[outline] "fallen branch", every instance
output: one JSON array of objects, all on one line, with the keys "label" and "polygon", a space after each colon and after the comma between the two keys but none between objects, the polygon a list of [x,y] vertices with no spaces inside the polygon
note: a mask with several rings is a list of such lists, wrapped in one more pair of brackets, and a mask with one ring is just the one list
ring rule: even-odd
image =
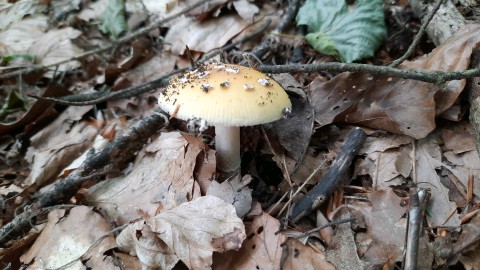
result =
[{"label": "fallen branch", "polygon": [[340,183],[340,181],[349,167],[351,162],[358,152],[366,139],[366,133],[360,128],[356,127],[348,134],[333,163],[325,175],[319,180],[317,185],[313,188],[301,199],[296,203],[288,219],[295,222],[320,206],[333,192]]},{"label": "fallen branch", "polygon": [[61,203],[68,200],[77,193],[78,190],[86,180],[98,177],[98,172],[110,168],[118,168],[120,165],[130,161],[143,146],[151,136],[157,132],[162,127],[168,123],[168,116],[162,111],[157,109],[150,115],[140,120],[119,136],[108,144],[104,149],[97,153],[91,153],[91,156],[84,161],[81,166],[62,180],[55,184],[53,188],[44,194],[39,201],[29,207],[28,210],[17,216],[10,222],[4,225],[0,230],[0,244],[4,245],[9,241],[17,238],[25,234],[31,229],[36,213],[42,209]]},{"label": "fallen branch", "polygon": [[278,65],[262,65],[258,67],[259,70],[266,73],[282,73],[305,72],[317,72],[321,71],[340,72],[359,72],[396,77],[400,77],[406,79],[411,79],[441,85],[448,81],[471,78],[480,76],[480,68],[470,69],[459,71],[436,71],[414,70],[411,69],[405,70],[387,66],[378,66],[366,64],[329,62],[322,62],[324,63],[310,64],[300,64]]}]

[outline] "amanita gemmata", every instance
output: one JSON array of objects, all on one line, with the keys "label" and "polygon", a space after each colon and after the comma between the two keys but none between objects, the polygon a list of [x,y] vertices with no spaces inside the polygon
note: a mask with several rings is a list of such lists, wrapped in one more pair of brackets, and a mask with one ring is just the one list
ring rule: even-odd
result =
[{"label": "amanita gemmata", "polygon": [[279,84],[264,74],[251,68],[230,64],[215,63],[201,66],[196,69],[185,73],[172,79],[164,92],[159,97],[160,108],[176,118],[183,120],[198,120],[205,125],[215,126],[215,144],[217,163],[217,169],[223,172],[231,172],[240,169],[240,127],[269,123],[282,118],[291,113],[292,106],[287,94]]}]

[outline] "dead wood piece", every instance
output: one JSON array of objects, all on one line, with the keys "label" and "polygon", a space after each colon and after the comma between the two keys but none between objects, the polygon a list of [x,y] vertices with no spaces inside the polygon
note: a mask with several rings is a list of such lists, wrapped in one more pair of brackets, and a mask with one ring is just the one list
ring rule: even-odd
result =
[{"label": "dead wood piece", "polygon": [[293,222],[295,222],[320,206],[332,193],[339,184],[343,176],[349,167],[351,163],[363,144],[366,138],[366,133],[361,128],[355,127],[347,136],[344,143],[340,149],[335,160],[328,171],[315,187],[308,192],[305,197],[296,203],[289,218]]},{"label": "dead wood piece", "polygon": [[122,134],[112,141],[102,150],[97,153],[92,152],[79,168],[58,183],[26,211],[16,217],[10,222],[4,225],[0,230],[0,245],[4,245],[9,241],[24,235],[29,231],[33,224],[34,218],[41,209],[61,203],[68,200],[75,195],[78,190],[85,181],[94,178],[98,178],[100,172],[108,167],[115,168],[119,168],[121,164],[128,162],[135,156],[136,152],[140,150],[150,137],[156,133],[162,127],[168,123],[168,115],[159,109],[157,109],[150,115],[144,118],[136,123]]},{"label": "dead wood piece", "polygon": [[[467,23],[467,22],[456,8],[452,1],[446,0],[440,7],[438,11],[429,24],[426,29],[428,35],[435,45],[439,45],[455,34],[461,27]],[[408,0],[411,6],[413,11],[420,17],[422,17],[422,21],[427,20],[427,16],[422,16],[431,12],[435,7],[436,2],[432,1],[414,0]]]}]

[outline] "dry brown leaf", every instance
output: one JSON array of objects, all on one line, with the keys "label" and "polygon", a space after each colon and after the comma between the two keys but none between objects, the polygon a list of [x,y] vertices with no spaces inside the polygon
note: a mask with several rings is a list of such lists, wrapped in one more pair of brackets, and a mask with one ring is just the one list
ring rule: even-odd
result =
[{"label": "dry brown leaf", "polygon": [[289,74],[279,74],[273,77],[289,94],[292,105],[292,113],[290,117],[276,121],[266,126],[269,135],[278,138],[279,142],[290,154],[293,159],[298,162],[303,158],[314,130],[314,111],[303,90],[301,85],[297,82],[293,76]]},{"label": "dry brown leaf", "polygon": [[68,165],[79,156],[82,152],[88,148],[98,132],[95,127],[88,125],[84,122],[80,122],[72,127],[72,123],[81,119],[85,113],[91,110],[92,106],[84,106],[80,107],[70,107],[59,116],[55,121],[31,138],[31,145],[27,150],[26,159],[32,164],[30,174],[24,182],[29,185],[34,183],[40,186],[50,182]]},{"label": "dry brown leaf", "polygon": [[405,235],[406,231],[406,219],[404,218],[407,208],[401,206],[401,199],[393,192],[391,188],[384,190],[378,190],[368,193],[369,203],[354,200],[353,205],[342,206],[333,213],[332,220],[341,213],[350,212],[356,213],[357,218],[361,218],[366,224],[366,232],[357,232],[356,239],[360,254],[367,261],[375,265],[383,265],[390,260],[397,261],[402,260]]},{"label": "dry brown leaf", "polygon": [[246,230],[247,238],[242,245],[242,247],[239,251],[220,254],[216,254],[214,261],[214,268],[218,270],[225,269],[235,269],[239,270],[260,269],[266,270],[271,269],[280,269],[280,262],[282,251],[281,244],[285,238],[280,234],[275,234],[279,229],[280,224],[278,220],[272,217],[264,212],[262,215],[254,217],[252,222],[246,224]]},{"label": "dry brown leaf", "polygon": [[475,132],[472,125],[466,121],[459,123],[452,127],[446,127],[442,129],[442,138],[445,145],[445,150],[453,150],[454,154],[458,154],[469,151],[476,150],[476,140],[474,136]]},{"label": "dry brown leaf", "polygon": [[[243,217],[245,215],[250,211],[252,202],[252,198],[251,194],[252,190],[248,188],[248,184],[251,180],[251,176],[247,175],[241,179],[238,177],[234,177],[221,183],[219,183],[215,180],[211,182],[209,189],[208,187],[207,195],[210,195],[218,197],[235,206],[235,208],[239,217]],[[248,179],[244,179],[247,177]]]},{"label": "dry brown leaf", "polygon": [[449,214],[457,207],[454,202],[450,202],[449,197],[449,189],[443,185],[437,171],[443,166],[440,146],[436,142],[435,134],[431,134],[430,136],[418,141],[416,149],[417,168],[416,179],[419,186],[427,188],[431,191],[431,197],[428,206],[430,215],[427,217],[433,226],[456,226],[460,225],[459,215],[455,212],[449,219]]},{"label": "dry brown leaf", "polygon": [[[47,65],[60,61],[70,59],[84,52],[70,41],[78,37],[83,33],[71,27],[67,27],[59,29],[52,29],[47,32],[44,32],[48,29],[47,24],[48,17],[44,15],[35,15],[31,17],[10,25],[7,30],[0,33],[0,46],[5,50],[4,54],[27,54],[33,56],[36,64]],[[69,62],[59,65],[57,71],[67,71],[80,66],[79,61],[69,61]],[[50,77],[53,75],[53,71],[45,74],[45,76]]]},{"label": "dry brown leaf", "polygon": [[322,169],[318,170],[313,176],[310,184],[314,184],[327,172],[328,166],[327,157],[322,153],[317,153],[317,150],[311,147],[308,147],[306,152],[301,162],[298,167],[290,178],[295,184],[301,185],[308,179],[314,170],[320,166]]},{"label": "dry brown leaf", "polygon": [[392,152],[388,151],[382,153],[376,153],[378,154],[374,160],[376,165],[378,164],[375,169],[377,174],[376,173],[376,177],[378,177],[378,181],[382,181],[387,182],[391,180],[400,175],[407,177],[409,176],[412,169],[413,165],[409,156],[405,151],[401,152],[395,151]]},{"label": "dry brown leaf", "polygon": [[[326,257],[329,262],[335,265],[336,269],[364,269],[364,262],[361,261],[357,253],[357,248],[355,243],[354,234],[349,223],[337,225],[331,242],[333,244],[327,248]],[[337,215],[338,219],[345,219],[351,217],[347,209],[343,208],[338,210]]]},{"label": "dry brown leaf", "polygon": [[176,265],[179,260],[179,258],[175,255],[173,250],[165,244],[149,226],[145,224],[145,221],[140,221],[130,225],[120,233],[116,240],[120,250],[127,252],[131,255],[138,257],[143,269],[145,268],[149,269],[149,268],[153,269],[157,268],[162,269],[171,269]]},{"label": "dry brown leaf", "polygon": [[[439,91],[438,87],[432,84],[406,79],[359,73],[347,73],[342,73],[325,83],[320,79],[315,79],[310,85],[311,92],[310,97],[316,113],[316,120],[321,126],[336,122],[346,122],[389,131],[395,133],[408,135],[418,139],[426,137],[435,127],[435,116],[446,110],[455,102],[465,85],[465,80],[447,82],[444,90]],[[480,41],[480,36],[478,32],[480,25],[468,25],[447,41],[427,55],[412,62],[406,62],[399,67],[406,69],[419,69],[437,71],[459,71],[468,68],[472,51]]]},{"label": "dry brown leaf", "polygon": [[96,243],[97,240],[111,232],[111,226],[99,214],[91,210],[91,208],[84,206],[80,206],[71,209],[68,214],[66,210],[57,209],[49,213],[47,224],[38,238],[28,252],[21,256],[21,261],[26,264],[30,264],[27,269],[50,269],[59,268],[68,264],[73,269],[80,269],[85,268],[87,263],[94,269],[115,269],[113,261],[108,255],[104,255],[104,253],[116,247],[115,241],[112,236],[108,236]]},{"label": "dry brown leaf", "polygon": [[107,9],[108,5],[110,4],[110,0],[100,0],[93,2],[89,2],[88,6],[84,7],[79,13],[76,17],[87,22],[93,20],[100,20],[100,19],[102,15]]},{"label": "dry brown leaf", "polygon": [[142,270],[142,266],[138,258],[139,257],[137,257],[127,254],[119,252],[114,252],[114,254],[118,259],[120,262],[123,269],[130,270]]},{"label": "dry brown leaf", "polygon": [[396,134],[389,133],[385,133],[380,136],[367,136],[367,137],[358,154],[369,154],[375,152],[383,152],[389,149],[401,147],[399,146],[403,145],[408,144],[412,142],[412,138],[408,136]]},{"label": "dry brown leaf", "polygon": [[167,52],[161,52],[163,53],[157,54],[147,61],[139,65],[134,68],[122,73],[121,76],[128,81],[130,85],[138,85],[146,83],[165,75],[166,75],[173,71],[176,61],[177,57]]},{"label": "dry brown leaf", "polygon": [[193,176],[197,156],[202,152],[201,148],[193,144],[188,144],[179,132],[164,132],[146,147],[146,153],[139,154],[132,171],[127,175],[101,182],[90,189],[88,193],[88,199],[90,203],[103,210],[114,220],[119,224],[124,224],[144,214],[153,216],[161,210],[169,209],[185,201],[189,198],[200,196],[199,192],[192,194],[195,190]]},{"label": "dry brown leaf", "polygon": [[40,39],[45,32],[48,28],[48,17],[44,15],[39,14],[31,16],[20,21],[12,24],[5,30],[0,33],[0,45],[5,55],[11,54],[15,54],[26,53],[31,46],[34,41]]},{"label": "dry brown leaf", "polygon": [[327,261],[324,254],[308,246],[303,245],[300,241],[294,238],[289,238],[284,245],[286,246],[285,254],[285,259],[282,264],[282,269],[289,270],[314,270],[318,269],[327,270],[333,270],[336,268]]},{"label": "dry brown leaf", "polygon": [[[26,53],[33,55],[36,59],[38,64],[47,65],[73,58],[81,54],[84,51],[72,43],[72,40],[80,36],[83,33],[71,27],[65,27],[67,28],[55,29],[50,30],[32,43],[29,49]],[[71,70],[80,66],[80,62],[76,61],[69,61],[58,66],[44,76],[51,77],[56,69],[56,72],[62,72]]]},{"label": "dry brown leaf", "polygon": [[[153,0],[126,0],[126,11],[132,13],[139,13],[146,12],[153,15],[157,17],[164,18],[172,15],[179,12],[187,7],[197,3],[197,0],[165,0],[161,1]],[[192,15],[203,15],[222,6],[229,1],[227,0],[211,0],[200,7],[193,10],[188,14]]]},{"label": "dry brown leaf", "polygon": [[[54,120],[60,113],[56,110],[51,102],[47,101],[37,100],[23,116],[15,122],[5,123],[0,123],[0,135],[8,135],[12,136],[17,133],[23,130],[26,136],[32,136],[36,130],[43,128]],[[66,95],[71,93],[66,87],[51,83],[43,92],[42,97],[57,97]]]},{"label": "dry brown leaf", "polygon": [[154,217],[129,225],[117,238],[118,245],[124,250],[137,255],[144,266],[153,267],[159,267],[163,269],[171,269],[179,259],[190,269],[207,269],[211,267],[213,251],[222,252],[239,249],[245,237],[245,229],[242,221],[238,218],[234,207],[221,199],[213,196],[204,196],[161,213]]},{"label": "dry brown leaf", "polygon": [[238,1],[234,1],[233,4],[234,7],[237,12],[242,19],[252,22],[255,15],[259,12],[259,8],[254,4],[250,2],[247,0],[240,0]]},{"label": "dry brown leaf", "polygon": [[38,1],[20,0],[22,1],[11,2],[5,1],[1,3],[0,16],[3,20],[0,20],[0,31],[3,31],[13,23],[21,21],[26,15],[30,15],[40,13],[45,11],[48,7],[46,2]]},{"label": "dry brown leaf", "polygon": [[201,52],[207,52],[225,45],[229,40],[240,32],[250,24],[237,15],[227,15],[216,18],[213,18],[203,22],[201,22],[190,17],[182,17],[174,22],[175,23],[169,30],[165,38],[165,44],[171,44],[170,51],[175,54],[182,55],[184,52],[187,45],[191,50]]}]

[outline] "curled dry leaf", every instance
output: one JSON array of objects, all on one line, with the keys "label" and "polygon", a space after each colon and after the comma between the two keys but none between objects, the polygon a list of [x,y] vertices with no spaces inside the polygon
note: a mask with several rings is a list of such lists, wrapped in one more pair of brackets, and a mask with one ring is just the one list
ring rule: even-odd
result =
[{"label": "curled dry leaf", "polygon": [[188,46],[190,50],[202,52],[207,52],[213,49],[218,48],[226,44],[229,40],[240,32],[250,24],[237,15],[228,15],[210,19],[204,22],[200,22],[190,17],[181,17],[169,30],[165,38],[165,44],[171,44],[171,52],[175,54],[181,55],[185,52],[185,47]]},{"label": "curled dry leaf", "polygon": [[286,258],[282,265],[282,269],[289,270],[319,269],[326,270],[333,270],[336,268],[326,260],[324,254],[318,250],[315,250],[309,246],[303,244],[298,240],[294,238],[288,238],[285,244],[286,248]]},{"label": "curled dry leaf", "polygon": [[433,133],[424,139],[418,141],[416,149],[417,168],[416,173],[417,182],[420,183],[420,187],[430,188],[431,196],[430,201],[428,205],[429,209],[429,213],[428,220],[431,222],[432,226],[452,226],[452,227],[460,225],[459,215],[456,211],[451,215],[450,215],[457,207],[455,203],[450,201],[449,194],[449,188],[443,184],[437,170],[438,170],[445,166],[442,162],[442,154],[440,146],[436,142],[434,137],[438,134]]},{"label": "curled dry leaf", "polygon": [[243,222],[238,218],[234,207],[221,199],[213,196],[204,196],[178,206],[170,210],[165,211],[153,217],[135,223],[126,228],[117,239],[117,244],[125,251],[136,254],[145,267],[159,267],[163,269],[171,269],[179,259],[190,269],[207,269],[211,266],[213,252],[224,252],[230,250],[238,250],[246,236]]},{"label": "curled dry leaf", "polygon": [[30,264],[27,269],[55,269],[67,266],[72,267],[68,269],[84,269],[88,266],[92,269],[115,269],[113,261],[108,255],[104,255],[107,251],[116,247],[115,241],[112,236],[108,236],[97,242],[98,239],[110,233],[111,228],[104,218],[90,208],[84,206],[80,206],[71,209],[68,215],[66,210],[56,209],[49,213],[48,217],[48,221],[42,232],[28,252],[21,256],[20,260],[26,264]]},{"label": "curled dry leaf", "polygon": [[[83,33],[71,27],[67,27],[60,29],[52,29],[46,32],[48,17],[43,15],[36,15],[29,18],[10,25],[7,30],[0,33],[0,45],[6,50],[7,54],[20,54],[31,55],[34,59],[36,64],[47,65],[64,60],[71,59],[84,51],[72,43],[72,40],[80,36]],[[68,71],[81,65],[78,61],[68,61],[70,62],[59,65],[57,71]],[[54,73],[50,72],[44,76],[51,77]]]},{"label": "curled dry leaf", "polygon": [[234,179],[227,180],[221,183],[219,183],[215,180],[211,182],[206,195],[212,195],[221,198],[227,202],[235,206],[238,216],[242,217],[248,213],[251,208],[252,198],[251,194],[252,190],[248,188],[248,184],[252,179],[250,175],[245,175],[241,180],[239,176],[232,177]]},{"label": "curled dry leaf", "polygon": [[214,268],[218,270],[225,269],[262,269],[267,270],[272,269],[280,269],[280,262],[282,254],[282,247],[280,246],[285,237],[281,234],[275,234],[279,229],[280,224],[278,220],[265,213],[261,215],[254,217],[253,221],[245,226],[248,237],[244,242],[241,249],[238,251],[233,251],[221,254],[216,254],[215,258]]},{"label": "curled dry leaf", "polygon": [[185,201],[193,196],[200,196],[195,193],[193,174],[197,156],[203,151],[198,145],[188,144],[179,132],[165,132],[147,146],[145,153],[141,152],[138,156],[132,171],[128,175],[122,176],[98,183],[89,190],[87,199],[92,204],[106,212],[108,216],[120,224],[126,223],[144,214],[153,216],[161,210],[169,209]]},{"label": "curled dry leaf", "polygon": [[93,106],[84,106],[80,107],[70,107],[58,118],[48,126],[31,138],[32,143],[27,152],[26,157],[27,161],[32,162],[31,172],[25,182],[27,184],[36,184],[40,186],[47,184],[53,180],[62,170],[80,155],[85,150],[89,148],[98,131],[95,127],[88,125],[84,122],[80,122],[72,127],[72,122],[80,120],[86,112],[90,110]]},{"label": "curled dry leaf", "polygon": [[[435,127],[435,117],[450,107],[455,101],[464,88],[465,80],[450,81],[445,84],[445,89],[441,90],[433,84],[412,80],[360,73],[354,73],[344,72],[324,84],[320,79],[315,79],[310,85],[311,92],[310,96],[316,115],[316,120],[322,126],[335,122],[346,122],[389,131],[395,133],[408,135],[418,139],[426,137]],[[472,51],[480,42],[480,36],[478,32],[480,25],[468,25],[447,41],[427,55],[411,62],[407,61],[399,67],[403,69],[416,69],[436,71],[461,71],[469,67]]]},{"label": "curled dry leaf", "polygon": [[[354,233],[349,222],[343,224],[337,225],[331,242],[333,244],[327,249],[326,253],[326,257],[329,262],[335,265],[336,269],[365,269],[365,264],[359,257],[357,253],[357,247],[355,241]],[[339,209],[337,213],[338,215],[338,219],[343,219],[350,218],[351,216],[347,208],[345,207]]]},{"label": "curled dry leaf", "polygon": [[302,159],[305,153],[313,132],[314,118],[314,111],[308,99],[301,86],[291,74],[279,74],[272,77],[288,92],[292,105],[292,113],[290,117],[276,121],[267,126],[270,135],[277,137],[280,143],[290,154],[293,159],[298,162]]},{"label": "curled dry leaf", "polygon": [[[332,220],[336,219],[348,212],[353,213],[358,220],[363,220],[365,224],[365,232],[356,232],[356,243],[359,255],[375,265],[383,265],[389,260],[397,261],[402,259],[404,243],[406,231],[406,219],[404,218],[407,208],[401,206],[401,199],[393,192],[391,188],[384,190],[377,190],[368,194],[370,202],[354,201],[348,206],[344,205],[336,209],[331,215]],[[348,245],[347,241],[343,242],[334,236],[335,249],[339,249],[343,246]],[[344,224],[343,230],[351,227],[347,224]],[[342,250],[333,251],[334,254]]]}]

